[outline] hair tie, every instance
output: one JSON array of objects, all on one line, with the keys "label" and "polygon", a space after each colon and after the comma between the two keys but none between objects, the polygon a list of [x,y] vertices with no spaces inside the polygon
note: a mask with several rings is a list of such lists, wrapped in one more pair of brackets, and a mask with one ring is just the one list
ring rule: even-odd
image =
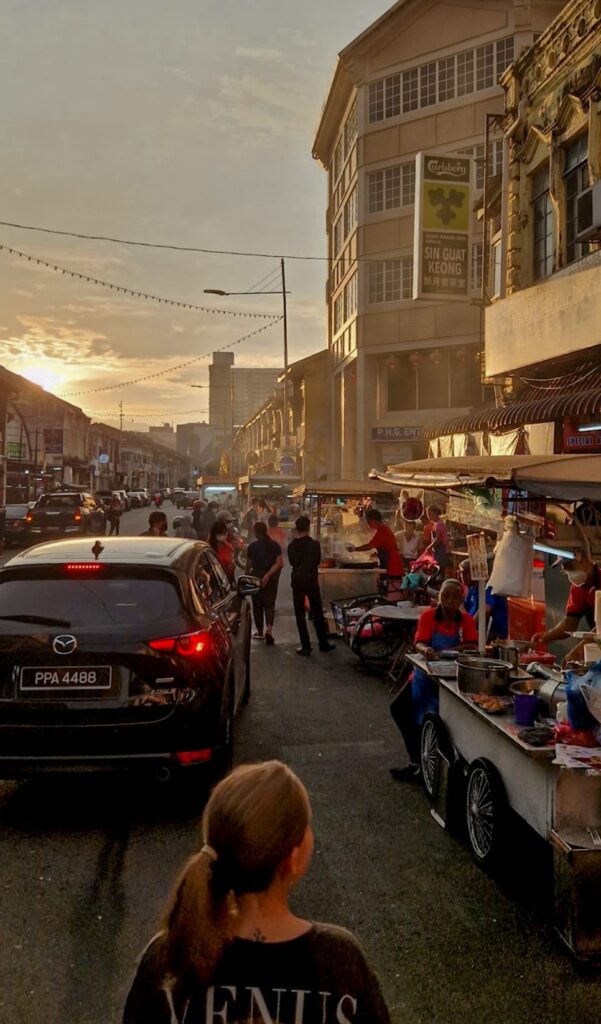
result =
[{"label": "hair tie", "polygon": [[218,859],[218,855],[216,851],[208,844],[204,844],[200,851],[201,854],[205,854],[212,862],[216,862]]}]

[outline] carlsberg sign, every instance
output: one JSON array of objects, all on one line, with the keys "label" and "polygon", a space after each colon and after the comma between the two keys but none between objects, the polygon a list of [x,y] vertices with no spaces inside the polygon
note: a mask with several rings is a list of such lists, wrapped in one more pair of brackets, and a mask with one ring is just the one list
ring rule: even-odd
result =
[{"label": "carlsberg sign", "polygon": [[472,162],[471,158],[449,155],[419,153],[416,158],[416,213],[415,218],[413,299],[428,298],[450,300],[465,300],[470,297],[472,200],[471,196]]}]

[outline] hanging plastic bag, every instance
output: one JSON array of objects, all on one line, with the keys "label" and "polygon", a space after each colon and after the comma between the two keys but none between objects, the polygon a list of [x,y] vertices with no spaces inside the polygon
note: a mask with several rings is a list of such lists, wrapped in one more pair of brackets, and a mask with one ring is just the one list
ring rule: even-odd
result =
[{"label": "hanging plastic bag", "polygon": [[493,570],[488,582],[493,594],[518,597],[528,597],[531,593],[531,581],[533,550],[533,537],[519,534],[514,524],[508,523],[505,531],[496,549]]},{"label": "hanging plastic bag", "polygon": [[601,723],[601,660],[593,664],[585,676],[580,678],[579,688],[589,713],[593,716],[597,723]]},{"label": "hanging plastic bag", "polygon": [[593,715],[586,701],[584,687],[590,684],[594,690],[592,671],[581,677],[572,671],[565,673],[568,719],[569,725],[576,730],[593,730],[597,724],[597,720]]}]

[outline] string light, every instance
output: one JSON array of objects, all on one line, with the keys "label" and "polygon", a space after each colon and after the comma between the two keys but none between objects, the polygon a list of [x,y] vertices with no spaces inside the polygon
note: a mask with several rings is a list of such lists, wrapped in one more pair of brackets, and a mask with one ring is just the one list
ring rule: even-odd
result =
[{"label": "string light", "polygon": [[83,390],[61,393],[60,397],[69,398],[109,391],[127,387],[160,377],[164,377],[168,374],[185,368],[210,357],[212,352],[230,349],[269,329],[284,319],[281,315],[273,318],[271,322],[218,349],[213,350],[171,367],[124,382]]},{"label": "string light", "polygon": [[88,282],[101,287],[137,298],[172,307],[202,312],[217,315],[224,315],[242,318],[261,319],[273,319],[274,314],[247,312],[242,312],[194,304],[162,297],[105,281],[91,276],[70,270],[59,265],[0,243],[0,249],[12,255],[74,279]]}]

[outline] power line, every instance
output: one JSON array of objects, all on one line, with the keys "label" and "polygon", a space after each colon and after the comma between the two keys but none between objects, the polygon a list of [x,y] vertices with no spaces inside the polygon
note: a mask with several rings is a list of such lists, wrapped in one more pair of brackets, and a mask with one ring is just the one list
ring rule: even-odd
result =
[{"label": "power line", "polygon": [[147,248],[217,255],[224,255],[276,259],[284,258],[293,260],[329,262],[329,258],[325,257],[257,252],[229,250],[223,250],[167,243],[155,243],[102,235],[95,235],[79,232],[28,225],[12,222],[0,221],[0,226],[23,230],[75,238],[83,240],[102,241],[118,244]]},{"label": "power line", "polygon": [[272,319],[275,314],[261,314],[254,312],[241,312],[213,307],[203,306],[157,296],[153,294],[139,291],[73,271],[43,259],[2,244],[0,244],[0,250],[4,251],[19,258],[23,258],[28,262],[37,264],[71,278],[89,282],[95,285],[135,297],[170,306],[213,314],[225,315],[242,318],[263,319]]},{"label": "power line", "polygon": [[283,319],[282,315],[273,318],[271,322],[221,347],[171,367],[127,381],[84,390],[62,393],[59,397],[69,398],[109,391],[130,386],[160,377],[164,377],[168,374],[187,367],[208,358],[215,351],[225,351],[271,328]]}]

